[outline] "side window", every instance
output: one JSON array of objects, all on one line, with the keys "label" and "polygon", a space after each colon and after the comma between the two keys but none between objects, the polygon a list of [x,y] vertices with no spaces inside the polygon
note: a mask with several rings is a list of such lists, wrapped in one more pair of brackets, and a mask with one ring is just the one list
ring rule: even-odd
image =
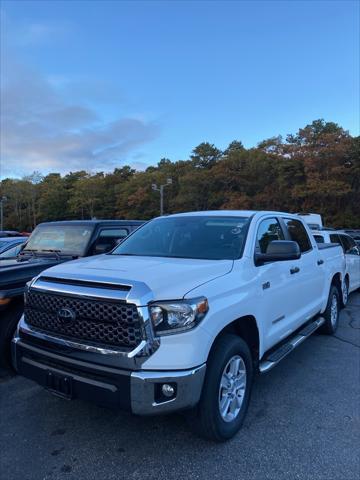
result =
[{"label": "side window", "polygon": [[301,253],[306,252],[312,249],[311,243],[308,235],[304,226],[301,221],[293,219],[288,219],[284,218],[284,221],[287,227],[291,240],[292,240],[298,243]]},{"label": "side window", "polygon": [[284,240],[284,236],[279,223],[276,218],[270,218],[262,221],[259,225],[256,240],[256,251],[259,253],[266,253],[267,247],[272,240]]},{"label": "side window", "polygon": [[338,234],[330,234],[330,241],[331,243],[335,243],[340,244],[341,248],[342,247],[344,252],[345,252],[344,245],[342,244]]},{"label": "side window", "polygon": [[324,238],[322,235],[314,235],[314,237],[317,243],[325,243]]},{"label": "side window", "polygon": [[105,229],[101,230],[95,244],[95,253],[103,253],[107,252],[111,250],[123,239],[129,234],[128,229],[124,228],[115,228],[111,229]]},{"label": "side window", "polygon": [[349,253],[356,245],[354,240],[350,237],[345,235],[339,235],[341,243],[343,247],[345,253]]}]

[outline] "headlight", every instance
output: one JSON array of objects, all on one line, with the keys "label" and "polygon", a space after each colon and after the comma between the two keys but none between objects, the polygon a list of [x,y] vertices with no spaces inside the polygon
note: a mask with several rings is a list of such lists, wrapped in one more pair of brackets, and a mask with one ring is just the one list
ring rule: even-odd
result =
[{"label": "headlight", "polygon": [[204,296],[192,299],[175,301],[157,302],[149,306],[150,315],[156,334],[164,335],[181,332],[195,327],[205,316],[209,308],[207,299]]}]

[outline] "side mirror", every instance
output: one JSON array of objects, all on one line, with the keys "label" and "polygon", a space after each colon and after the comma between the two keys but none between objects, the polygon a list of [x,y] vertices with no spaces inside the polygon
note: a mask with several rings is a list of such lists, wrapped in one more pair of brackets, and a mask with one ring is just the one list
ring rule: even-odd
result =
[{"label": "side mirror", "polygon": [[360,256],[360,248],[358,246],[354,246],[356,247],[352,247],[350,250],[349,249],[346,253],[354,255],[356,255]]},{"label": "side mirror", "polygon": [[283,261],[290,260],[296,260],[301,257],[301,253],[300,248],[297,242],[293,241],[281,240],[274,240],[269,243],[267,247],[266,253],[255,253],[255,265],[261,265],[267,262]]}]

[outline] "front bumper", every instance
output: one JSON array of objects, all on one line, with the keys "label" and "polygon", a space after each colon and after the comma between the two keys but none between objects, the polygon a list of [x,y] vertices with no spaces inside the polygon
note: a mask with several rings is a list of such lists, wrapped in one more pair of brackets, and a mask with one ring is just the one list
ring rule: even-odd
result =
[{"label": "front bumper", "polygon": [[[165,413],[190,408],[196,405],[200,399],[206,368],[206,364],[188,370],[174,371],[164,371],[124,370],[79,360],[45,350],[27,342],[16,335],[12,341],[12,357],[14,367],[20,375],[33,380],[44,387],[49,389],[49,376],[64,379],[71,382],[71,389],[68,393],[67,398],[78,398],[111,407],[128,410],[135,414],[146,415]],[[163,396],[161,388],[163,384],[172,384],[176,393],[170,398]]]}]

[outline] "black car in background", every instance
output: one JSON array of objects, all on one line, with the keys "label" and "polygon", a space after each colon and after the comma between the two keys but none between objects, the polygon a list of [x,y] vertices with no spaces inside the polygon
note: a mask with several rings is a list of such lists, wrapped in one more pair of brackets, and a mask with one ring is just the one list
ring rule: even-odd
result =
[{"label": "black car in background", "polygon": [[23,247],[16,259],[0,261],[0,367],[10,367],[10,342],[18,322],[23,312],[23,295],[25,286],[27,282],[44,270],[59,263],[83,257],[105,253],[111,250],[124,238],[145,222],[138,220],[82,220],[80,221],[64,221],[43,223],[38,225]]}]

